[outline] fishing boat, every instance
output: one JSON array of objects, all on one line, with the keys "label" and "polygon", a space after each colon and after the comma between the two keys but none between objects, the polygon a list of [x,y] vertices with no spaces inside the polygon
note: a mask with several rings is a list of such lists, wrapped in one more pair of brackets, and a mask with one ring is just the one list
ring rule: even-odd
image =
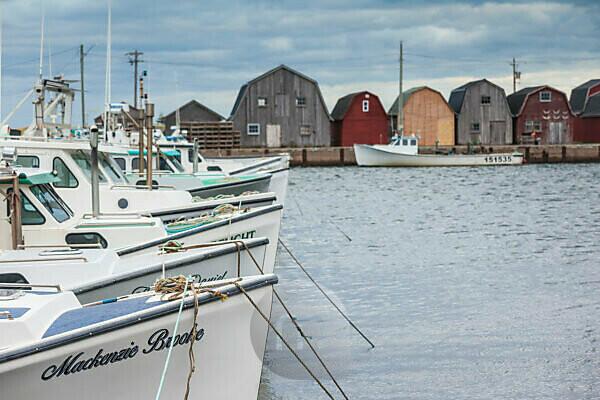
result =
[{"label": "fishing boat", "polygon": [[175,247],[133,257],[121,257],[118,251],[107,249],[79,249],[67,247],[27,248],[0,252],[0,283],[42,284],[48,282],[49,277],[62,288],[73,292],[81,302],[90,302],[108,298],[114,298],[126,294],[148,291],[154,282],[161,277],[182,275],[191,277],[197,283],[211,282],[219,280],[273,272],[274,265],[264,263],[269,241],[266,237],[253,239],[219,242],[198,246],[187,246]]},{"label": "fishing boat", "polygon": [[[268,329],[266,318],[270,311],[273,285],[278,281],[273,274],[200,284],[164,284],[156,287],[160,292],[152,291],[103,302],[82,305],[72,292],[35,285],[0,285],[0,383],[2,398],[62,400],[69,398],[83,398],[91,400],[118,400],[162,398],[181,399],[187,391],[192,398],[226,398],[248,400],[257,398]],[[166,293],[168,289],[178,287],[179,291]]]},{"label": "fishing boat", "polygon": [[394,135],[388,145],[374,145],[354,144],[354,150],[357,164],[360,166],[371,167],[440,167],[463,166],[488,166],[511,165],[519,165],[523,163],[524,159],[523,154],[518,152],[506,153],[457,154],[418,154],[418,138],[415,136],[402,136]]}]

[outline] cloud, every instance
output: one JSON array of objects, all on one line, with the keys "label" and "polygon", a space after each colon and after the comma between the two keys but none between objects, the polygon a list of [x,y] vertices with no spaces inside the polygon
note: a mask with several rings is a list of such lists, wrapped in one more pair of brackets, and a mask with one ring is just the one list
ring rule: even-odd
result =
[{"label": "cloud", "polygon": [[262,41],[262,45],[267,49],[273,51],[290,51],[293,47],[293,43],[291,38],[287,37],[275,37],[273,38],[266,39]]}]

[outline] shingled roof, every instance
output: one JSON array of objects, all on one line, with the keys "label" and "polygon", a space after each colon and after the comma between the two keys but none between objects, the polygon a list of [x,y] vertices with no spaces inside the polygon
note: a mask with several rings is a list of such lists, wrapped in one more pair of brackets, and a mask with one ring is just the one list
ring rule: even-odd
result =
[{"label": "shingled roof", "polygon": [[337,101],[335,106],[331,113],[332,120],[338,121],[343,119],[354,99],[358,94],[361,94],[365,92],[355,92],[342,97]]},{"label": "shingled roof", "polygon": [[503,90],[501,87],[493,83],[486,79],[479,79],[481,80],[472,81],[465,84],[457,88],[452,91],[448,102],[456,114],[460,113],[466,92],[470,87],[475,86],[483,82],[486,82],[491,85]]},{"label": "shingled roof", "polygon": [[[224,120],[225,118],[218,113],[207,107],[196,100],[190,100],[190,101],[179,107],[180,112],[182,111],[181,110],[189,106],[193,105],[203,109],[214,116],[216,119],[220,120]],[[175,110],[170,113],[166,115],[162,118],[163,120],[172,116],[176,113],[177,110]]]},{"label": "shingled roof", "polygon": [[522,89],[508,96],[507,95],[507,99],[512,115],[516,117],[520,112],[521,109],[527,98],[530,94],[543,88],[545,86],[535,86],[533,87],[527,87]]},{"label": "shingled roof", "polygon": [[587,107],[588,95],[590,89],[600,84],[600,79],[592,79],[573,89],[571,93],[570,100],[570,104],[574,112],[577,114],[583,113]]},{"label": "shingled roof", "polygon": [[[428,89],[438,94],[445,102],[445,99],[442,93],[427,86],[417,86],[419,87],[414,87],[403,92],[403,104],[406,104],[412,95],[422,90]],[[397,116],[398,112],[398,95],[392,105],[388,111],[388,115],[393,116]]]}]

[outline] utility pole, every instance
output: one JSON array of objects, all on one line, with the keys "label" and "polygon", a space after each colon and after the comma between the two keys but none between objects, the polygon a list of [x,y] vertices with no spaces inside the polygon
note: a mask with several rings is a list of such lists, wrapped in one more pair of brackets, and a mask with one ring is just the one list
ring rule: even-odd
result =
[{"label": "utility pole", "polygon": [[404,42],[400,41],[400,47],[399,70],[399,91],[398,104],[397,127],[397,134],[402,137],[403,133],[404,117],[403,112],[403,43]]},{"label": "utility pole", "polygon": [[129,63],[134,66],[134,102],[133,107],[137,109],[137,92],[138,70],[138,64],[145,62],[139,58],[145,53],[141,52],[140,53],[137,49],[133,51],[125,54],[129,57]]},{"label": "utility pole", "polygon": [[517,70],[519,63],[518,65],[515,58],[513,58],[512,63],[508,64],[511,65],[513,70],[512,72],[513,76],[513,93],[517,92],[516,91],[517,81],[521,79],[521,72]]},{"label": "utility pole", "polygon": [[85,118],[85,97],[84,74],[84,46],[82,43],[80,46],[80,70],[81,92],[81,101],[82,123],[82,128],[85,128],[86,123]]}]

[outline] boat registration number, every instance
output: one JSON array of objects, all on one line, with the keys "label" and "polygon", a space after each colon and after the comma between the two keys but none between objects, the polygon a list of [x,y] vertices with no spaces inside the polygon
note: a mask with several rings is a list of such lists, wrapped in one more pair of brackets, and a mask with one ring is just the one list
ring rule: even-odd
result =
[{"label": "boat registration number", "polygon": [[508,163],[512,162],[512,156],[508,155],[499,155],[495,156],[486,156],[483,160],[487,163]]}]

